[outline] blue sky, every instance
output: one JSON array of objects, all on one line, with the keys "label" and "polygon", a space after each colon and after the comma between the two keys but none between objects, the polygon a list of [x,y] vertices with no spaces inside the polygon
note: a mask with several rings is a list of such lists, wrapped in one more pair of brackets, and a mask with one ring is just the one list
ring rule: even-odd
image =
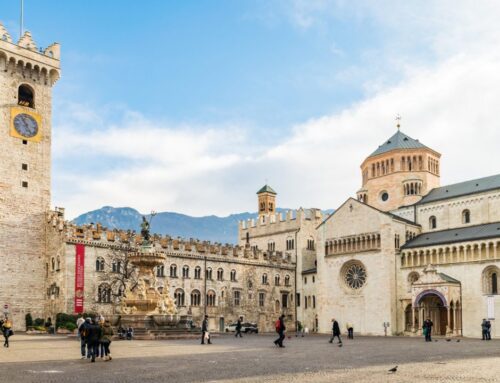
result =
[{"label": "blue sky", "polygon": [[[66,207],[70,217],[104,205],[135,207],[141,211],[176,211],[193,215],[224,214],[255,209],[255,191],[267,180],[279,192],[280,206],[334,208],[360,187],[359,163],[394,131],[394,115],[403,114],[403,131],[445,154],[450,161],[444,161],[443,182],[454,182],[499,171],[487,158],[494,153],[478,149],[475,167],[462,159],[460,147],[479,139],[473,129],[495,105],[498,90],[495,49],[499,32],[496,21],[500,13],[494,1],[482,3],[471,12],[469,2],[428,1],[424,7],[419,1],[348,2],[339,0],[201,1],[45,1],[25,0],[25,25],[39,45],[44,47],[57,40],[62,46],[62,77],[54,89],[53,205]],[[18,34],[19,1],[3,3],[0,19],[16,38]],[[495,141],[498,128],[490,123],[483,136]]]}]

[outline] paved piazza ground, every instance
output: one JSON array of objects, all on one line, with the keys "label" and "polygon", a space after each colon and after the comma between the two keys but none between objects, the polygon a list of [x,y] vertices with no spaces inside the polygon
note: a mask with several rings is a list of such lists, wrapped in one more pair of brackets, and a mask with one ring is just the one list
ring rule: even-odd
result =
[{"label": "paved piazza ground", "polygon": [[[11,338],[11,348],[0,348],[0,382],[211,382],[371,382],[500,382],[500,341],[494,340],[487,342],[470,339],[447,342],[443,339],[429,344],[420,339],[412,338],[393,338],[359,337],[354,340],[345,340],[342,348],[329,344],[327,336],[315,336],[287,339],[285,349],[274,348],[272,335],[249,335],[239,339],[226,335],[214,339],[214,345],[200,346],[196,340],[156,341],[114,341],[112,345],[113,362],[98,361],[94,364],[79,359],[79,344],[76,340],[58,336],[28,336],[19,334]],[[395,365],[399,366],[397,374],[389,374],[387,370]]]}]

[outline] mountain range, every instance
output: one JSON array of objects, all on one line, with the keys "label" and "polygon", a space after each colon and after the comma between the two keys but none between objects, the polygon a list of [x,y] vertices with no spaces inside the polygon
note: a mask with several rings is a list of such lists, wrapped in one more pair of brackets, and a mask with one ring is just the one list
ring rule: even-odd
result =
[{"label": "mountain range", "polygon": [[[257,217],[257,213],[251,213],[247,212],[243,213],[232,214],[226,217],[219,217],[214,215],[201,217],[194,217],[173,212],[160,212],[155,215],[151,222],[151,232],[173,237],[192,238],[214,242],[236,244],[238,243],[238,225],[240,221]],[[72,222],[78,225],[94,223],[99,223],[109,229],[116,229],[140,231],[140,225],[143,215],[133,208],[127,207],[116,207],[105,206],[105,207],[85,213],[75,218]],[[291,209],[277,209],[277,212],[285,212]],[[329,214],[334,210],[327,210],[323,212]]]}]

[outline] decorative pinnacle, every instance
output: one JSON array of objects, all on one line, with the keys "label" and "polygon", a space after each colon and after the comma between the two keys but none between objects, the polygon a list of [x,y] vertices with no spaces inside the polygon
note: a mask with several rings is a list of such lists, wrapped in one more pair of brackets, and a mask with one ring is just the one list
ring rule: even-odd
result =
[{"label": "decorative pinnacle", "polygon": [[395,120],[397,121],[397,129],[399,130],[401,125],[400,124],[402,118],[399,113],[396,116]]}]

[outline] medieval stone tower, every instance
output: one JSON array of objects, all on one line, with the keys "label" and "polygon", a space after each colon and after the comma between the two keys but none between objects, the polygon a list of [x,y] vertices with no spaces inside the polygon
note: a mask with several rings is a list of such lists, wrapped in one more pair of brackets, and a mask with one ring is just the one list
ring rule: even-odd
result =
[{"label": "medieval stone tower", "polygon": [[277,194],[269,185],[265,184],[257,193],[258,199],[258,208],[259,216],[273,214],[275,210],[276,204],[276,196]]},{"label": "medieval stone tower", "polygon": [[358,200],[363,202],[383,211],[388,211],[416,203],[432,189],[440,185],[440,161],[441,154],[431,149],[414,139],[401,132],[398,124],[398,131],[375,150],[361,165],[362,177],[362,188],[357,192]]},{"label": "medieval stone tower", "polygon": [[24,316],[29,311],[34,317],[43,317],[44,300],[47,294],[45,287],[45,279],[50,269],[45,257],[45,240],[46,214],[50,207],[51,167],[51,127],[52,87],[59,78],[60,72],[60,48],[58,44],[53,44],[44,50],[38,49],[29,32],[25,32],[18,42],[14,42],[6,29],[0,23],[0,301],[2,311],[8,311],[16,329],[24,329]]}]

